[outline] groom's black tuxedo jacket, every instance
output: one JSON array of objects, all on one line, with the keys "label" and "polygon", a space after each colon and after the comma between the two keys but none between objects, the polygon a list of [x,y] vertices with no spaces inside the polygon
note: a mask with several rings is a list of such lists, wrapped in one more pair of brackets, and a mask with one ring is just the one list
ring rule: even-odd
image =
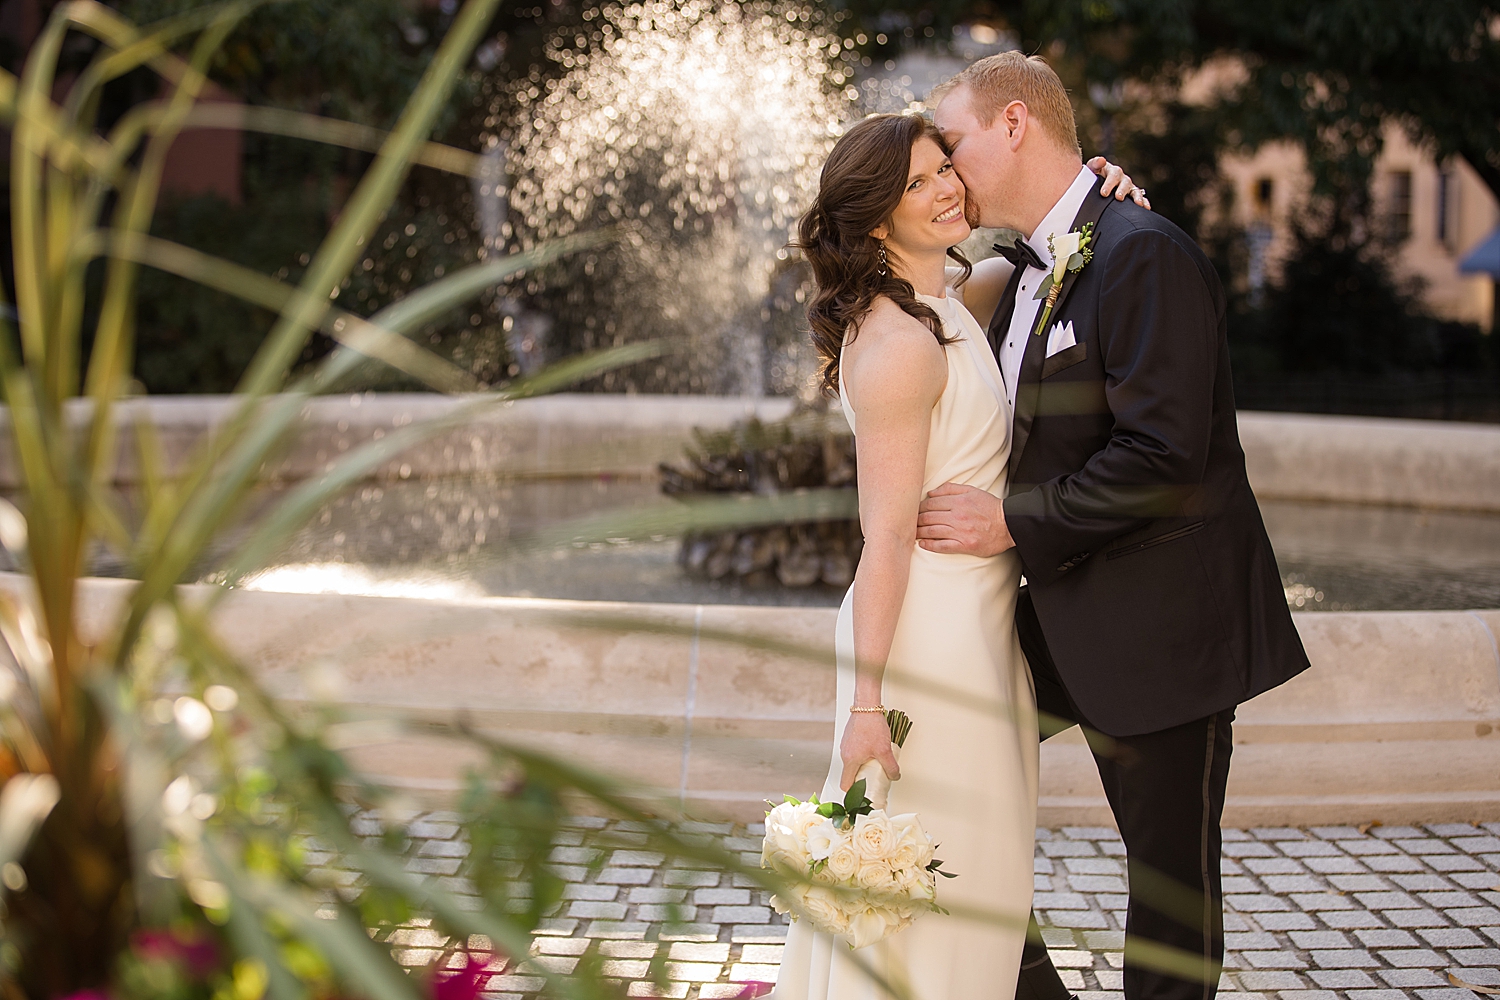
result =
[{"label": "groom's black tuxedo jacket", "polygon": [[[1077,344],[1045,359],[1047,332],[1028,338],[1018,379],[1006,514],[1054,665],[1073,701],[1094,726],[1117,737],[1158,731],[1219,712],[1283,682],[1309,665],[1286,605],[1274,555],[1246,475],[1232,393],[1224,291],[1213,267],[1191,238],[1161,215],[1097,194],[1097,183],[1073,225],[1094,221],[1092,262],[1067,277],[1047,327],[1071,321]],[[1007,334],[1024,268],[1017,268],[988,332],[993,350]]]}]

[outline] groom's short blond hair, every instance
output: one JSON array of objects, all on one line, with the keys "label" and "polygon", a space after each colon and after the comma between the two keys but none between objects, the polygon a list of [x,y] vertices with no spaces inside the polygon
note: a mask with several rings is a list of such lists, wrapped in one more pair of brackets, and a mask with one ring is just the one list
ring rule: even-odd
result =
[{"label": "groom's short blond hair", "polygon": [[1013,101],[1020,101],[1026,105],[1029,115],[1056,141],[1081,153],[1074,114],[1066,89],[1055,71],[1039,56],[1026,56],[1016,49],[981,58],[935,90],[929,101],[933,106],[960,85],[969,91],[971,110],[981,125],[988,129],[1003,109]]}]

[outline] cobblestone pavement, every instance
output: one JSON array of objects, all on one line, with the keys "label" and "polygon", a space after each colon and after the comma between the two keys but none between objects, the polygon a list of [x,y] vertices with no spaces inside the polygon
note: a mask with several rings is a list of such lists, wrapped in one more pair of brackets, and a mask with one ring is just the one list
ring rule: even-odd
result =
[{"label": "cobblestone pavement", "polygon": [[[1481,1000],[1471,990],[1455,987],[1449,977],[1493,991],[1500,987],[1500,823],[1408,826],[1281,828],[1224,831],[1223,858],[1227,952],[1221,991],[1241,1000]],[[662,855],[642,849],[646,836],[631,824],[584,817],[573,820],[552,857],[568,884],[564,903],[535,935],[532,961],[566,974],[590,951],[602,957],[606,973],[628,983],[628,995],[685,998],[733,998],[749,983],[774,981],[787,927],[758,890],[713,870],[665,867]],[[1035,906],[1051,953],[1067,984],[1084,1000],[1119,1000],[1126,893],[1122,843],[1112,828],[1038,830]],[[409,824],[412,870],[436,876],[461,889],[459,869],[467,849],[450,814],[430,813]],[[390,937],[400,961],[413,967],[446,960],[454,945],[426,925],[398,928]],[[685,832],[722,837],[726,846],[758,864],[761,828],[686,823]],[[523,965],[495,969],[487,996],[516,1000],[541,988],[542,980]],[[663,955],[670,986],[660,995],[649,980],[648,965]]]}]

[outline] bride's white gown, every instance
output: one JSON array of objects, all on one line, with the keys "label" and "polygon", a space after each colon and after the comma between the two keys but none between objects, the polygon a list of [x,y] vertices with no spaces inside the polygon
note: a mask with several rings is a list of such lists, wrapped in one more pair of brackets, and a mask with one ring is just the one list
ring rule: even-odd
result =
[{"label": "bride's white gown", "polygon": [[[914,725],[900,756],[901,777],[890,789],[889,813],[915,812],[936,842],[945,869],[960,877],[938,880],[938,900],[952,915],[932,914],[857,955],[921,1000],[1012,1000],[1032,895],[1038,748],[1033,688],[1013,625],[1020,569],[1014,550],[992,559],[915,549],[912,554],[910,577],[884,680],[883,703],[907,711]],[[997,364],[977,323],[951,288],[946,298],[920,297],[941,316],[948,336],[961,338],[947,347],[947,384],[932,414],[923,491],[954,481],[1004,496],[1012,423]],[[774,1000],[875,1000],[886,995],[856,965],[844,940],[816,931],[804,919],[790,927]],[[842,798],[839,744],[854,694],[852,585],[838,616],[836,729],[828,776],[820,796]],[[843,412],[857,434],[856,415],[845,399]]]}]

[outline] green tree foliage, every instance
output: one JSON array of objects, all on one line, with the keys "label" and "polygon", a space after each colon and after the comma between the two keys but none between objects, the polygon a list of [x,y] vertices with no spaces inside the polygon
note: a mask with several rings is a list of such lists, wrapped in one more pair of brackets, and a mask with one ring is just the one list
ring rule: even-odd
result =
[{"label": "green tree foliage", "polygon": [[[212,80],[251,103],[299,109],[383,128],[391,125],[430,59],[447,21],[436,8],[418,7],[399,0],[302,0],[265,6],[254,12],[229,40],[209,70]],[[204,0],[127,0],[119,5],[123,15],[143,25],[204,6]],[[439,133],[452,121],[451,113],[436,126]],[[309,144],[307,150],[325,154],[329,150]]]},{"label": "green tree foliage", "polygon": [[1077,0],[1019,5],[1017,24],[1026,42],[1061,40],[1082,53],[1091,80],[1174,78],[1219,56],[1236,56],[1249,72],[1218,104],[1234,121],[1233,141],[1252,147],[1273,138],[1294,138],[1306,147],[1319,191],[1334,194],[1367,181],[1384,122],[1397,121],[1440,159],[1461,155],[1500,197],[1500,5],[1490,0],[1319,0],[1315,3],[1283,0],[1250,5],[1229,0]]},{"label": "green tree foliage", "polygon": [[[228,94],[247,103],[295,110],[381,128],[389,128],[430,59],[448,21],[437,8],[417,8],[397,0],[301,0],[258,8],[229,40],[210,68],[210,77]],[[244,133],[242,204],[232,205],[213,195],[167,200],[153,224],[153,233],[260,271],[296,280],[308,256],[327,232],[353,182],[369,164],[370,154],[295,139]],[[141,281],[137,377],[153,392],[226,392],[234,387],[269,327],[270,313],[246,307],[221,293],[161,272],[146,272]],[[399,238],[419,206],[437,193],[464,192],[464,184],[419,171],[409,180],[387,223]],[[121,12],[141,24],[204,6],[204,0],[126,0]],[[460,128],[472,98],[472,79],[463,79],[433,132],[442,137]],[[319,334],[303,354],[305,364],[325,355],[333,345]],[[371,271],[357,271],[350,284],[386,267],[389,251],[374,249]],[[399,289],[387,289],[387,295],[359,299],[367,314],[394,299]],[[448,269],[475,256],[471,245],[443,262]],[[423,233],[424,238],[441,246],[442,232]],[[405,385],[405,380],[387,375],[382,381]],[[383,249],[387,231],[373,245]],[[421,283],[410,279],[400,289]],[[435,276],[430,266],[421,277]]]},{"label": "green tree foliage", "polygon": [[[1391,273],[1392,251],[1372,217],[1371,178],[1386,127],[1396,123],[1440,161],[1461,156],[1500,197],[1500,5],[1491,0],[1274,0],[1252,5],[1234,0],[936,0],[916,7],[879,0],[851,0],[850,11],[860,24],[988,22],[1011,30],[1023,50],[1046,54],[1075,95],[1086,149],[1108,148],[1151,192],[1155,208],[1196,234],[1236,293],[1231,333],[1238,370],[1266,375],[1324,369],[1371,374],[1439,368],[1494,369],[1497,358],[1476,327],[1440,322],[1423,313],[1416,287],[1401,287]],[[1217,169],[1225,152],[1249,152],[1274,140],[1290,140],[1304,149],[1314,184],[1282,282],[1254,304],[1244,295],[1245,243],[1219,210],[1232,198]],[[1183,102],[1181,83],[1203,67],[1212,67],[1222,87],[1206,101]],[[1094,96],[1128,80],[1123,106],[1101,109]],[[913,33],[887,30],[895,42]]]},{"label": "green tree foliage", "polygon": [[1233,346],[1236,374],[1242,377],[1299,376],[1333,371],[1358,376],[1398,376],[1434,370],[1495,370],[1497,360],[1494,338],[1484,336],[1472,325],[1438,319],[1425,313],[1419,298],[1420,287],[1396,279],[1385,255],[1354,244],[1329,240],[1321,232],[1295,229],[1295,244],[1282,282],[1269,291],[1261,308],[1245,308],[1243,301],[1233,320]]}]

